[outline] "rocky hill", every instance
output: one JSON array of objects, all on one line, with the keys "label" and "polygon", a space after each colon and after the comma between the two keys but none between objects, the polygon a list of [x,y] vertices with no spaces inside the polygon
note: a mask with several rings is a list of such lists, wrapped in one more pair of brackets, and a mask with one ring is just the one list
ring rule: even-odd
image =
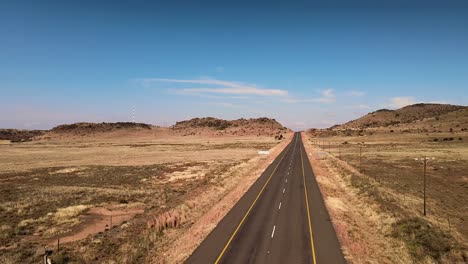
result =
[{"label": "rocky hill", "polygon": [[370,113],[362,117],[334,127],[332,128],[340,128],[345,129],[349,128],[354,129],[359,129],[375,127],[386,127],[399,124],[406,124],[418,121],[423,121],[432,118],[440,117],[451,112],[468,108],[467,107],[447,104],[425,104],[421,103],[407,106],[396,110],[381,109]]},{"label": "rocky hill", "polygon": [[82,137],[89,137],[104,136],[116,134],[120,134],[133,131],[144,131],[151,130],[153,126],[148,124],[140,123],[125,122],[107,123],[96,123],[80,122],[82,123],[65,124],[57,126],[48,131],[43,135],[39,137],[36,137],[36,139],[62,139]]},{"label": "rocky hill", "polygon": [[136,139],[144,137],[159,138],[185,136],[205,136],[209,137],[216,136],[270,136],[279,139],[283,139],[285,135],[291,131],[273,119],[265,118],[226,120],[210,117],[204,118],[196,118],[189,120],[178,122],[173,126],[168,128],[160,127],[142,123],[121,122],[111,123],[91,123],[85,122],[59,125],[47,131],[7,130],[0,130],[0,140],[9,140],[19,142],[34,140],[95,140],[110,139],[118,137],[132,138]]},{"label": "rocky hill", "polygon": [[50,130],[50,132],[55,133],[89,133],[104,132],[108,132],[123,129],[150,129],[153,127],[147,124],[141,123],[124,122],[108,123],[93,123],[81,122],[83,123],[66,124],[60,125]]},{"label": "rocky hill", "polygon": [[468,107],[455,105],[443,104],[425,104],[421,103],[407,106],[396,110],[381,109],[370,113],[360,118],[353,120],[341,125],[336,125],[326,129],[311,129],[310,132],[316,135],[351,135],[358,134],[363,135],[367,133],[377,133],[381,132],[388,133],[398,132],[417,133],[463,132],[468,131]]},{"label": "rocky hill", "polygon": [[207,117],[205,118],[196,118],[184,121],[178,122],[171,129],[177,134],[185,136],[196,135],[208,135],[219,136],[223,135],[242,136],[274,136],[278,138],[283,138],[284,134],[291,131],[285,127],[274,119],[266,118],[265,117],[261,118],[245,119],[243,118],[235,120],[225,120],[212,117]]},{"label": "rocky hill", "polygon": [[43,135],[46,131],[40,130],[29,130],[9,129],[0,129],[0,140],[8,140],[12,142],[22,142],[31,141],[34,137]]}]

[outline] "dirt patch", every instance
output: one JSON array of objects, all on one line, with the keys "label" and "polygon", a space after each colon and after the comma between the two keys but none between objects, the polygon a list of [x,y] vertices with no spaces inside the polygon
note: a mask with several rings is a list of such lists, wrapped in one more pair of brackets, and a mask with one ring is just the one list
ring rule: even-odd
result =
[{"label": "dirt patch", "polygon": [[[105,231],[112,228],[119,226],[123,223],[132,219],[135,215],[143,213],[145,209],[139,208],[121,208],[117,206],[112,207],[95,207],[91,208],[84,214],[80,218],[80,224],[74,228],[74,230],[65,236],[60,237],[60,243],[67,243],[83,239],[90,235]],[[56,238],[49,243],[52,244],[56,242]]]}]

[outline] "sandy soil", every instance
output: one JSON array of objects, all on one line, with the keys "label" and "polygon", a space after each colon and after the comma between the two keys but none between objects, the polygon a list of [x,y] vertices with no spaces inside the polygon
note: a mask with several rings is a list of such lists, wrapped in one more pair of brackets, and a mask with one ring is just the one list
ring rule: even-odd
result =
[{"label": "sandy soil", "polygon": [[[143,213],[145,210],[137,208],[132,208],[114,209],[119,207],[113,206],[108,206],[107,208],[103,207],[95,207],[90,209],[84,214],[80,216],[80,224],[74,228],[75,230],[70,234],[66,236],[60,238],[60,243],[67,243],[83,239],[89,236],[97,233],[107,231],[105,230],[119,226],[123,223],[128,221],[132,219],[135,215]],[[52,240],[51,244],[55,244],[56,240]]]}]

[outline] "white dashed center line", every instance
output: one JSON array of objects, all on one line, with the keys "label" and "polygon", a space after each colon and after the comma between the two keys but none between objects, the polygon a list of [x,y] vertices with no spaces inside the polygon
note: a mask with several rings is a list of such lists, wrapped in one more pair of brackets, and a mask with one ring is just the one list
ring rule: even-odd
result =
[{"label": "white dashed center line", "polygon": [[272,231],[271,238],[273,238],[274,237],[275,229],[276,226],[274,226]]},{"label": "white dashed center line", "polygon": [[278,210],[281,208],[281,204],[282,204],[280,201],[279,205]]},{"label": "white dashed center line", "polygon": [[285,187],[283,190],[283,195],[285,191]]}]

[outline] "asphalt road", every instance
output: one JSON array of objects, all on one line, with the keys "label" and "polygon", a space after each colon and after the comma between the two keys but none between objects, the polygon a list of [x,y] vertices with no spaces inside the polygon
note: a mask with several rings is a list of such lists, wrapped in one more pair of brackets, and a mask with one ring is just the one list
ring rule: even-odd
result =
[{"label": "asphalt road", "polygon": [[315,178],[304,148],[300,134],[296,133],[294,139],[267,169],[187,260],[186,263],[275,263],[346,263]]}]

